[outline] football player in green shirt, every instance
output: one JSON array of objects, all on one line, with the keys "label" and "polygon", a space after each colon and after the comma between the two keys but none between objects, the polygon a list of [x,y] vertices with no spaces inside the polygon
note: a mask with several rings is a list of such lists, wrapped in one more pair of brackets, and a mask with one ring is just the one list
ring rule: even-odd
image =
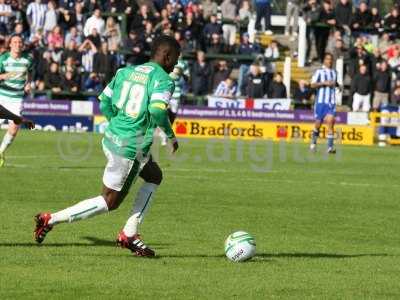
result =
[{"label": "football player in green shirt", "polygon": [[167,108],[174,89],[174,82],[169,76],[177,62],[180,52],[180,46],[174,38],[169,36],[160,36],[153,42],[150,62],[137,66],[127,67],[119,70],[113,79],[99,96],[101,110],[109,122],[102,142],[104,151],[108,161],[103,176],[103,190],[101,195],[80,202],[75,205],[55,213],[40,213],[35,217],[36,227],[34,233],[35,239],[39,244],[43,241],[47,233],[57,224],[81,220],[116,209],[121,204],[138,175],[144,179],[143,185],[139,190],[130,216],[123,230],[119,233],[117,241],[120,246],[130,249],[133,253],[139,256],[154,256],[155,252],[145,245],[138,232],[138,226],[149,207],[152,196],[162,179],[162,173],[157,164],[151,160],[149,152],[153,139],[154,130],[158,127],[162,128],[167,135],[172,144],[173,153],[178,149],[178,144],[168,118]]},{"label": "football player in green shirt", "polygon": [[[26,92],[30,92],[30,85],[32,66],[32,58],[27,54],[23,53],[23,48],[24,46],[22,37],[19,35],[13,35],[10,40],[10,51],[3,53],[0,57],[0,104],[17,116],[21,116],[22,106],[22,102]],[[14,122],[9,122],[9,127],[0,145],[0,167],[4,166],[5,159],[4,154],[7,148],[11,145],[17,134],[20,126]]]}]

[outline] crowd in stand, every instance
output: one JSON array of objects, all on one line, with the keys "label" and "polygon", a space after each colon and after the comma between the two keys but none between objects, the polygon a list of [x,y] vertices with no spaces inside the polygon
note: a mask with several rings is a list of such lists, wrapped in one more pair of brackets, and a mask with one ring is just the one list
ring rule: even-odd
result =
[{"label": "crowd in stand", "polygon": [[[291,0],[287,11],[288,19],[292,18],[297,19],[297,14],[302,14],[307,24],[307,59],[309,63],[323,58],[323,52],[333,53],[335,63],[338,58],[343,58],[345,65],[344,74],[351,78],[349,103],[353,111],[363,111],[378,110],[382,105],[393,104],[400,104],[400,46],[396,41],[399,37],[400,14],[399,13],[400,1],[393,1],[393,5],[388,14],[384,15],[371,1],[356,1],[346,0],[328,1],[306,0],[304,4],[299,1]],[[312,58],[312,50],[315,46],[316,57]],[[293,29],[296,30],[297,22],[296,19],[293,23]],[[289,23],[286,28],[288,34],[291,27]]]},{"label": "crowd in stand", "polygon": [[[18,34],[24,37],[26,49],[33,56],[34,68],[32,87],[36,91],[50,90],[55,93],[70,92],[100,91],[120,67],[144,63],[148,58],[148,51],[155,36],[162,34],[172,35],[180,42],[183,52],[192,54],[193,58],[189,63],[190,71],[182,70],[186,74],[178,84],[182,84],[181,89],[185,89],[197,95],[203,95],[216,92],[223,96],[234,96],[248,93],[250,97],[271,93],[272,84],[260,86],[259,78],[263,83],[271,79],[271,73],[266,73],[266,68],[271,69],[271,65],[257,63],[250,69],[250,63],[241,65],[240,80],[239,84],[230,76],[232,68],[236,66],[226,60],[206,60],[203,54],[249,54],[260,53],[259,62],[269,55],[276,57],[276,53],[269,54],[257,44],[249,43],[248,34],[243,34],[243,43],[238,47],[237,35],[240,22],[248,22],[251,17],[257,15],[255,27],[261,30],[262,25],[267,34],[272,34],[270,26],[271,9],[270,0],[256,0],[254,4],[249,0],[197,1],[177,0],[78,0],[42,1],[0,0],[0,53],[7,50],[8,40],[12,34]],[[231,88],[223,88],[224,83]]]},{"label": "crowd in stand", "polygon": [[[41,1],[0,0],[0,53],[6,51],[9,37],[14,33],[24,36],[27,51],[31,52],[34,59],[33,89],[37,91],[69,92],[100,91],[120,66],[145,63],[153,39],[160,34],[172,34],[180,43],[184,54],[191,54],[193,58],[180,65],[175,82],[182,93],[190,92],[198,96],[210,94],[227,97],[286,98],[289,93],[282,82],[282,75],[276,72],[274,60],[281,58],[277,42],[272,41],[266,49],[255,39],[253,29],[271,36],[271,0],[225,0],[221,1],[203,0],[192,1],[186,0],[80,0]],[[325,51],[331,52],[335,59],[343,58],[345,62],[345,72],[353,79],[350,89],[353,109],[365,111],[390,101],[396,103],[400,100],[400,81],[396,77],[400,70],[400,46],[395,42],[399,34],[400,17],[397,0],[388,15],[384,15],[367,1],[343,0],[329,1],[325,0],[288,0],[287,5],[287,25],[284,32],[293,39],[297,38],[299,15],[307,22],[307,59],[309,63],[322,58]],[[312,94],[305,81],[300,81],[293,95],[297,102],[308,103]],[[236,54],[244,57],[249,56],[255,58],[235,61],[224,59],[208,60],[205,56],[214,54]],[[232,69],[239,70],[232,76]],[[238,25],[250,23],[248,27]],[[239,33],[240,42],[236,39]]]}]

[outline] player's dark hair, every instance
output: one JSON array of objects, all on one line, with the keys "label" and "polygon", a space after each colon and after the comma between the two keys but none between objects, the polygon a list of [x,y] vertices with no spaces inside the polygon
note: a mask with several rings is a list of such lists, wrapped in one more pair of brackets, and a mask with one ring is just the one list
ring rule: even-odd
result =
[{"label": "player's dark hair", "polygon": [[178,52],[180,52],[180,46],[179,44],[174,37],[166,35],[161,35],[154,40],[151,49],[151,58],[154,58],[160,48],[165,47],[169,47],[174,50]]},{"label": "player's dark hair", "polygon": [[333,54],[329,52],[325,52],[324,56],[324,60],[327,56],[330,56],[333,60]]},{"label": "player's dark hair", "polygon": [[24,40],[22,35],[20,34],[13,33],[14,34],[11,34],[9,39],[11,42],[11,39],[15,38],[13,37],[18,37],[22,39],[23,40]]}]

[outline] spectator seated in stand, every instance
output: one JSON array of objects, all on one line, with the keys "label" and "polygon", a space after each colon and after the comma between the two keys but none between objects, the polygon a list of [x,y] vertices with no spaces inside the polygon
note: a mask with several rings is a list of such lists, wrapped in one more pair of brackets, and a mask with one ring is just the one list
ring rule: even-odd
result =
[{"label": "spectator seated in stand", "polygon": [[213,33],[209,42],[207,45],[206,50],[207,48],[207,54],[220,54],[224,52],[224,43],[221,35],[217,34],[218,33]]},{"label": "spectator seated in stand", "polygon": [[252,64],[250,67],[249,74],[247,79],[246,94],[247,97],[252,99],[257,98],[263,98],[267,91],[267,85],[265,79],[265,78],[261,72],[260,67],[258,64]]},{"label": "spectator seated in stand", "polygon": [[214,68],[213,72],[212,81],[212,90],[215,91],[219,84],[227,78],[228,78],[231,72],[231,68],[228,67],[228,64],[226,60],[221,60],[219,61],[218,61]]},{"label": "spectator seated in stand", "polygon": [[[84,86],[85,90],[89,92],[94,92],[98,93],[102,91],[103,87],[101,78],[96,73],[92,72],[93,73],[90,73],[86,80],[85,79]],[[96,96],[92,96],[88,98],[92,101],[97,101],[97,97]]]},{"label": "spectator seated in stand", "polygon": [[63,89],[64,91],[73,92],[78,92],[79,88],[79,83],[74,77],[74,73],[70,71],[68,71],[64,73],[62,80]]},{"label": "spectator seated in stand", "polygon": [[278,72],[274,75],[274,79],[273,80],[270,84],[268,90],[268,98],[275,99],[280,99],[287,98],[287,92],[286,87],[283,82],[283,78],[282,74]]},{"label": "spectator seated in stand", "polygon": [[227,78],[219,83],[214,93],[215,96],[230,98],[232,98],[235,96],[236,92],[236,88],[237,88],[234,81],[231,77],[227,77]]},{"label": "spectator seated in stand", "polygon": [[54,62],[50,64],[49,72],[45,74],[44,82],[45,84],[45,88],[48,89],[52,90],[52,92],[58,93],[62,91],[63,87],[62,82],[62,77],[59,72],[59,67],[57,63]]},{"label": "spectator seated in stand", "polygon": [[209,92],[210,76],[212,71],[209,63],[205,61],[205,53],[202,51],[197,51],[197,57],[196,62],[193,64],[191,72],[192,76],[192,90],[195,95],[205,95]]},{"label": "spectator seated in stand", "polygon": [[311,103],[312,91],[308,83],[304,80],[300,80],[298,85],[295,89],[294,96],[294,102],[295,108],[310,109],[311,107]]},{"label": "spectator seated in stand", "polygon": [[[277,96],[283,96],[284,84],[271,78],[277,77],[275,64],[270,60],[282,60],[277,42],[273,41],[266,47],[261,46],[262,35],[254,35],[256,26],[258,31],[265,30],[271,33],[270,20],[272,1],[263,0],[252,2],[245,0],[238,2],[227,0],[217,2],[209,0],[193,1],[114,1],[32,1],[28,4],[21,2],[0,0],[0,28],[1,52],[5,51],[11,33],[20,34],[25,38],[25,51],[32,54],[34,63],[33,82],[34,90],[59,91],[61,82],[61,88],[76,93],[101,90],[110,80],[118,68],[146,62],[152,42],[158,34],[171,34],[180,44],[185,58],[189,56],[189,66],[183,88],[184,94],[191,93],[195,96],[203,96],[215,92],[221,83],[226,81],[234,67],[232,74],[238,74],[236,96],[263,97],[267,94]],[[302,2],[306,2],[302,14],[307,24],[307,61],[314,45],[320,58],[325,51],[333,52],[335,61],[342,57],[344,62],[345,86],[349,78],[353,81],[360,72],[360,66],[365,65],[371,81],[372,109],[377,110],[395,96],[398,88],[391,84],[400,74],[400,58],[399,35],[400,19],[398,1],[386,11],[376,9],[372,1],[339,0],[335,1],[321,0],[293,1],[288,5],[295,8]],[[211,56],[224,54],[240,56],[227,59],[216,59],[227,61],[229,66],[213,68],[216,62],[200,53],[193,57],[199,51],[204,51]],[[308,99],[306,82],[299,82],[299,87],[295,89],[296,107]],[[239,32],[239,21],[243,32],[243,26],[247,26],[246,33],[242,33],[240,43],[236,43],[235,31]],[[120,14],[110,16],[109,12]],[[351,98],[344,103],[351,102]]]}]

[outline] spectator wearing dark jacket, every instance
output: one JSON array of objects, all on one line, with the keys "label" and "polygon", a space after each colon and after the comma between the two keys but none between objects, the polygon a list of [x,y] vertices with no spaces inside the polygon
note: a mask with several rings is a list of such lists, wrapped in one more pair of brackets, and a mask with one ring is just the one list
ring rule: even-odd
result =
[{"label": "spectator wearing dark jacket", "polygon": [[79,84],[71,71],[67,71],[63,76],[62,80],[63,90],[65,90],[69,92],[78,92],[79,88]]},{"label": "spectator wearing dark jacket", "polygon": [[95,48],[100,48],[101,42],[101,38],[96,28],[93,28],[91,34],[87,36],[87,40],[88,39],[97,47]]},{"label": "spectator wearing dark jacket", "polygon": [[[249,34],[247,33],[243,33],[240,45],[238,49],[238,54],[245,55],[252,55],[256,53],[260,53],[261,50],[258,44],[251,43],[249,40]],[[237,91],[237,96],[245,95],[246,91],[245,91],[247,75],[250,67],[250,63],[246,62],[242,62],[239,68],[239,73]]]},{"label": "spectator wearing dark jacket", "polygon": [[372,15],[369,9],[367,4],[365,2],[361,2],[359,9],[357,10],[353,16],[352,22],[352,26],[353,30],[360,32],[365,32],[365,29],[371,28],[372,26]]},{"label": "spectator wearing dark jacket", "polygon": [[194,39],[198,42],[201,35],[202,28],[200,24],[194,19],[194,14],[190,12],[186,14],[185,19],[182,23],[182,26],[181,31],[182,35],[189,34]]},{"label": "spectator wearing dark jacket", "polygon": [[355,75],[352,81],[350,94],[353,96],[353,103],[352,105],[353,111],[358,111],[369,112],[371,106],[370,103],[370,98],[372,90],[372,79],[368,73],[368,69],[366,65],[361,65],[359,70],[359,74]]},{"label": "spectator wearing dark jacket", "polygon": [[140,38],[139,34],[135,30],[131,30],[129,34],[127,39],[124,42],[124,47],[131,52],[127,57],[127,62],[130,64],[137,65],[145,62],[145,58],[144,53],[145,45],[144,41]]},{"label": "spectator wearing dark jacket", "polygon": [[311,62],[310,57],[312,47],[312,43],[313,39],[312,38],[313,34],[315,31],[315,26],[316,24],[319,20],[321,8],[319,4],[316,0],[307,0],[307,1],[303,8],[303,16],[305,20],[307,25],[306,34],[307,45],[306,56],[308,62]]},{"label": "spectator wearing dark jacket", "polygon": [[94,55],[93,64],[93,71],[99,74],[100,78],[103,79],[103,83],[107,83],[111,81],[112,77],[116,71],[117,69],[117,64],[114,55],[110,54],[108,50],[108,46],[107,42],[103,42],[100,51],[98,52]]},{"label": "spectator wearing dark jacket", "polygon": [[68,57],[72,57],[78,65],[81,59],[81,55],[78,50],[77,44],[75,40],[71,40],[67,46],[67,49],[64,49],[62,56],[62,61],[65,61]]},{"label": "spectator wearing dark jacket", "polygon": [[268,98],[275,99],[287,98],[287,92],[286,87],[283,82],[283,77],[281,73],[276,73],[273,80],[270,84],[268,88]]},{"label": "spectator wearing dark jacket", "polygon": [[62,77],[59,72],[59,67],[57,63],[53,62],[50,66],[50,71],[45,76],[45,87],[46,89],[50,89],[54,92],[61,92],[62,88]]},{"label": "spectator wearing dark jacket", "polygon": [[214,33],[213,35],[212,33],[211,39],[207,45],[206,49],[208,54],[220,54],[224,52],[224,45],[223,40],[221,35]]},{"label": "spectator wearing dark jacket", "polygon": [[205,40],[205,44],[209,44],[208,43],[211,39],[212,35],[215,34],[222,35],[223,33],[222,27],[221,24],[217,23],[217,17],[216,15],[212,15],[210,18],[210,22],[207,23],[204,28],[203,33]]},{"label": "spectator wearing dark jacket", "polygon": [[153,15],[146,4],[144,4],[140,6],[140,10],[138,12],[133,18],[130,29],[132,29],[138,31],[144,31],[146,23],[146,22],[150,22],[154,23],[154,19]]},{"label": "spectator wearing dark jacket", "polygon": [[348,64],[349,74],[352,78],[353,77],[359,72],[361,64],[362,65],[366,65],[370,70],[370,58],[368,54],[365,50],[361,45],[357,45],[351,49],[350,52],[350,63]]},{"label": "spectator wearing dark jacket", "polygon": [[371,10],[372,20],[372,24],[373,28],[374,28],[372,32],[373,34],[377,34],[383,31],[384,30],[383,21],[379,13],[379,10],[375,7],[374,6]]},{"label": "spectator wearing dark jacket", "polygon": [[386,61],[382,61],[379,65],[377,71],[374,76],[374,89],[373,110],[377,111],[380,107],[388,104],[389,100],[389,96],[391,88],[391,75],[388,67],[388,63]]},{"label": "spectator wearing dark jacket", "polygon": [[[386,17],[384,21],[385,26],[396,32],[398,31],[400,24],[400,20],[399,11],[397,7],[393,7],[391,11],[389,16]],[[398,34],[397,35],[398,37]]]},{"label": "spectator wearing dark jacket", "polygon": [[326,48],[328,42],[330,31],[331,26],[334,26],[336,22],[334,14],[331,3],[329,1],[325,0],[323,3],[319,18],[319,22],[323,24],[322,26],[318,26],[314,28],[316,43],[318,57],[322,63],[325,54]]},{"label": "spectator wearing dark jacket", "polygon": [[300,80],[299,83],[298,87],[296,87],[294,94],[294,100],[295,108],[311,108],[311,101],[310,103],[312,93],[311,89],[305,80]]},{"label": "spectator wearing dark jacket", "polygon": [[350,0],[339,0],[334,10],[336,22],[336,26],[341,27],[341,28],[346,27],[350,28],[351,24],[352,14],[352,8],[353,10],[352,4]]},{"label": "spectator wearing dark jacket", "polygon": [[215,66],[214,68],[212,84],[212,89],[214,92],[217,88],[220,82],[226,80],[224,79],[228,78],[231,72],[231,70],[228,66],[227,61],[223,60],[220,60]]},{"label": "spectator wearing dark jacket", "polygon": [[266,93],[267,88],[267,84],[263,75],[261,74],[260,69],[258,65],[254,64],[250,66],[250,73],[247,80],[246,95],[250,98],[263,98]]},{"label": "spectator wearing dark jacket", "polygon": [[203,51],[198,51],[197,54],[197,59],[195,63],[193,64],[192,69],[192,90],[195,95],[206,95],[209,91],[209,81],[211,73],[211,68],[209,64],[205,61],[205,55]]}]

